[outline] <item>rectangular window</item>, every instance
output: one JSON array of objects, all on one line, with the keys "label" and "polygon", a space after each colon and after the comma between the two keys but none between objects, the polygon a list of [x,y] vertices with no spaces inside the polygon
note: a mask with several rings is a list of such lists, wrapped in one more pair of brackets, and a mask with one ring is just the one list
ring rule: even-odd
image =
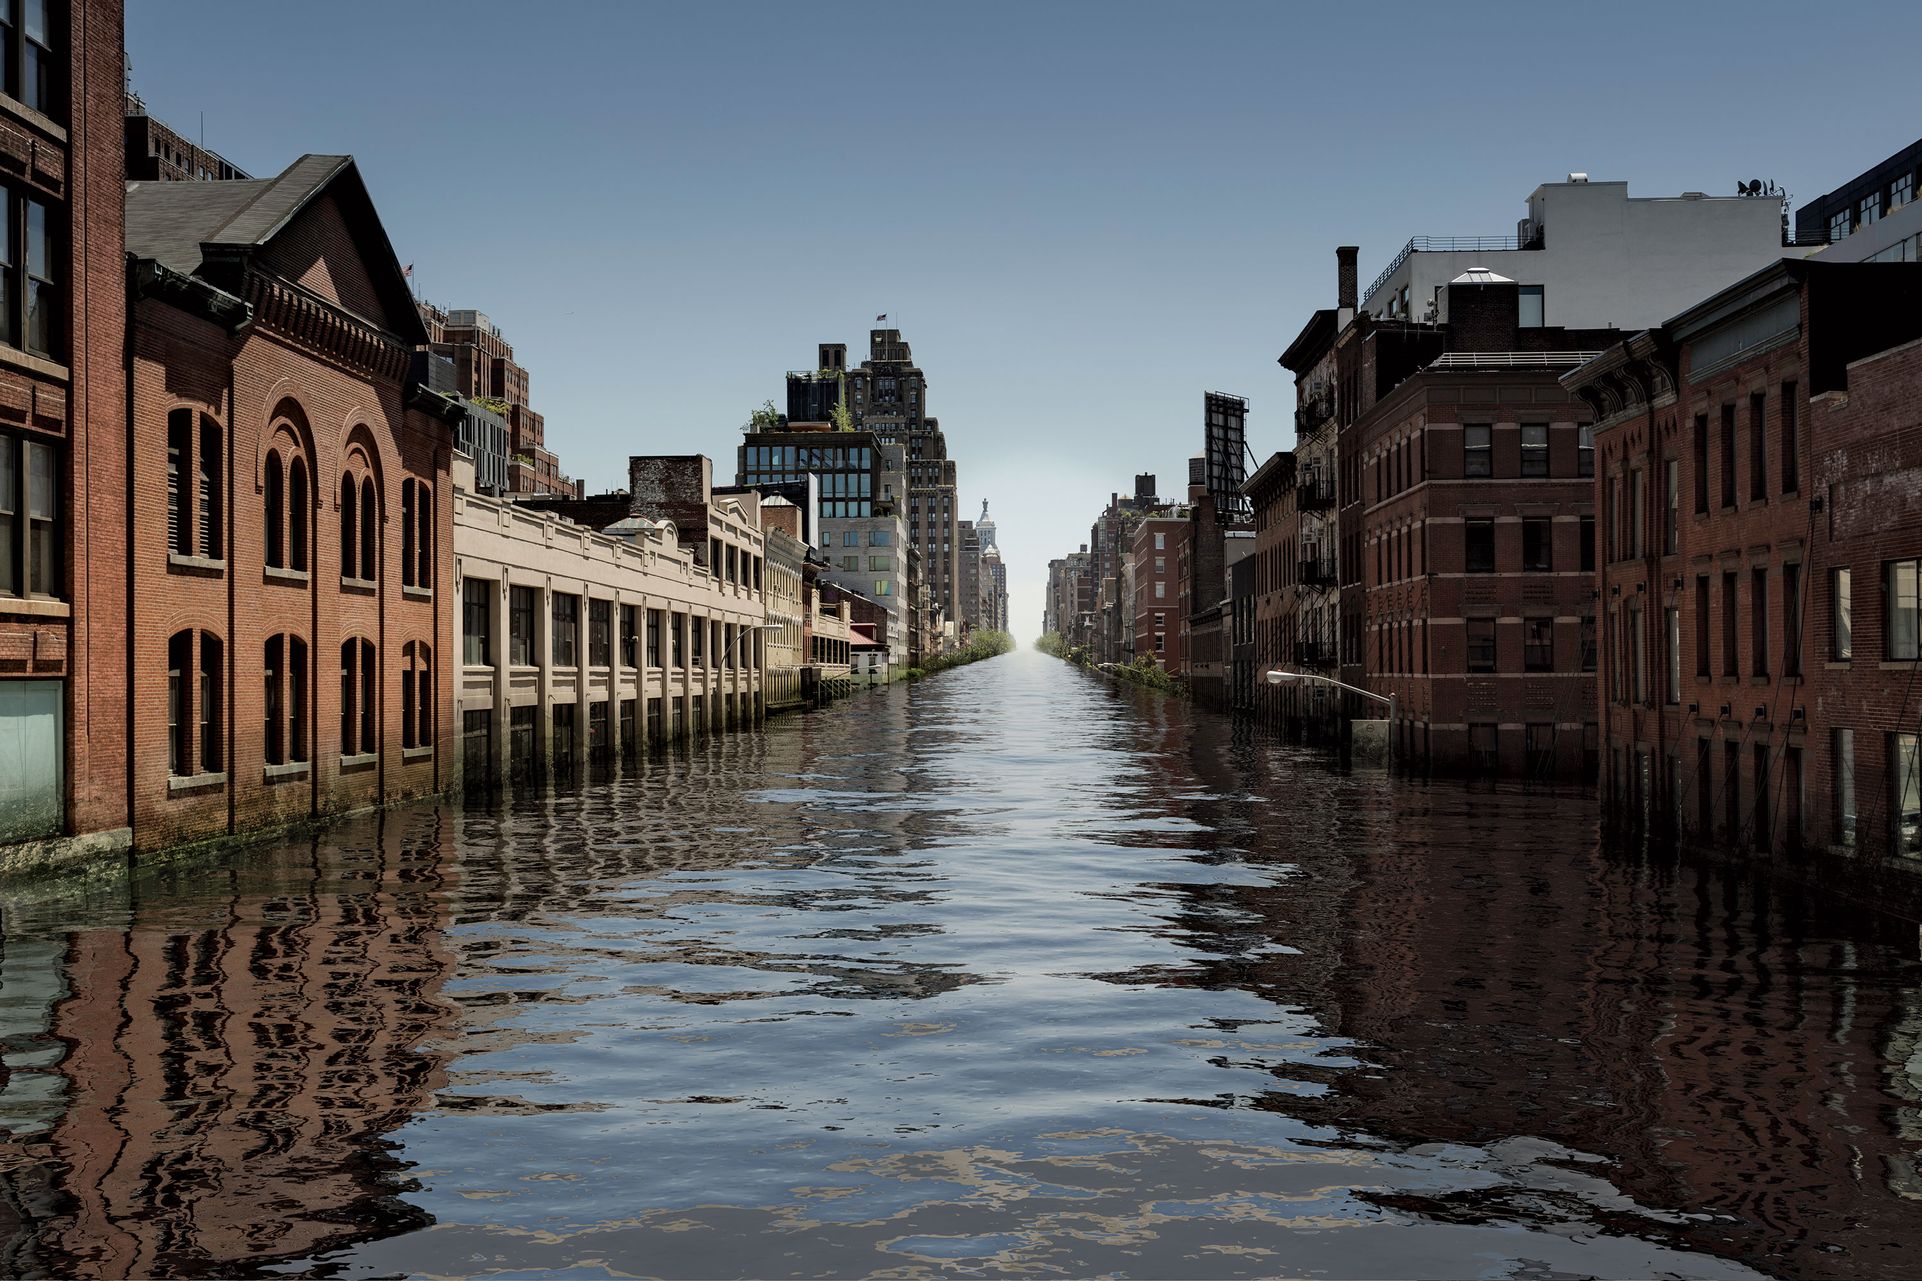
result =
[{"label": "rectangular window", "polygon": [[1766,400],[1764,394],[1756,393],[1749,397],[1750,467],[1750,492],[1752,501],[1764,501],[1767,496],[1767,441],[1765,429]]},{"label": "rectangular window", "polygon": [[1735,406],[1731,403],[1721,406],[1721,504],[1726,510],[1736,507],[1736,475],[1737,430]]},{"label": "rectangular window", "polygon": [[535,647],[535,625],[536,595],[533,587],[513,586],[509,588],[510,664],[521,666],[536,666]]},{"label": "rectangular window", "polygon": [[1801,564],[1793,563],[1784,565],[1782,571],[1782,603],[1784,624],[1783,675],[1787,677],[1799,677],[1801,673],[1802,630],[1803,626]]},{"label": "rectangular window", "polygon": [[1524,620],[1524,670],[1531,672],[1551,672],[1555,670],[1554,657],[1554,623],[1552,618],[1532,618]]},{"label": "rectangular window", "polygon": [[491,665],[491,598],[495,585],[492,581],[468,578],[463,582],[462,605],[463,643],[463,662],[469,665]]},{"label": "rectangular window", "polygon": [[1166,585],[1165,581],[1157,580],[1154,585],[1155,590],[1154,594],[1156,600],[1166,599]]},{"label": "rectangular window", "polygon": [[1710,588],[1708,574],[1697,574],[1695,581],[1694,610],[1695,614],[1695,642],[1696,672],[1697,678],[1707,678],[1711,675],[1710,666]]},{"label": "rectangular window", "polygon": [[661,610],[651,609],[646,612],[646,651],[647,667],[659,669],[662,665],[662,637],[663,615]]},{"label": "rectangular window", "polygon": [[1665,461],[1664,484],[1664,518],[1663,551],[1664,555],[1673,555],[1679,552],[1680,470],[1680,460],[1672,458]]},{"label": "rectangular window", "polygon": [[1709,507],[1708,419],[1706,415],[1697,415],[1694,422],[1693,443],[1693,466],[1695,509],[1696,514],[1706,514]]},{"label": "rectangular window", "polygon": [[1463,427],[1464,450],[1463,477],[1492,477],[1492,427],[1488,424],[1468,424]]},{"label": "rectangular window", "polygon": [[1917,733],[1898,732],[1890,735],[1892,843],[1895,854],[1910,858],[1922,857],[1922,772],[1922,752]]},{"label": "rectangular window", "polygon": [[604,599],[590,598],[588,605],[588,637],[589,665],[597,667],[607,667],[611,665],[612,640],[612,602]]},{"label": "rectangular window", "polygon": [[1543,327],[1545,323],[1545,287],[1541,285],[1519,285],[1518,290],[1518,316],[1517,323],[1519,328],[1536,328]]},{"label": "rectangular window", "polygon": [[1592,673],[1596,671],[1598,660],[1596,619],[1593,615],[1581,617],[1580,624],[1581,668],[1583,672]]},{"label": "rectangular window", "polygon": [[62,313],[56,239],[57,221],[42,203],[0,189],[0,341],[57,359],[61,356]]},{"label": "rectangular window", "polygon": [[1854,847],[1857,821],[1854,744],[1853,729],[1836,728],[1831,735],[1834,831],[1835,842],[1842,847]]},{"label": "rectangular window", "polygon": [[1681,679],[1681,635],[1680,612],[1678,608],[1670,607],[1665,610],[1666,659],[1664,701],[1671,706],[1679,704]]},{"label": "rectangular window", "polygon": [[1494,673],[1497,669],[1496,620],[1491,618],[1469,618],[1465,622],[1467,640],[1466,649],[1466,670],[1471,673]]},{"label": "rectangular window", "polygon": [[550,660],[554,666],[573,667],[578,665],[579,657],[578,634],[580,622],[580,597],[572,594],[556,593],[551,596],[552,615]]},{"label": "rectangular window", "polygon": [[1494,521],[1488,518],[1472,518],[1463,521],[1464,537],[1464,566],[1467,573],[1493,573],[1495,568]]},{"label": "rectangular window", "polygon": [[1629,479],[1629,490],[1630,496],[1628,541],[1629,555],[1639,558],[1645,554],[1646,512],[1646,477],[1643,469],[1637,468],[1631,471]]},{"label": "rectangular window", "polygon": [[1751,676],[1766,676],[1769,672],[1768,570],[1764,567],[1753,568],[1751,575]]},{"label": "rectangular window", "polygon": [[1534,572],[1547,572],[1552,570],[1552,524],[1547,518],[1530,518],[1522,520],[1523,547],[1523,570]]},{"label": "rectangular window", "polygon": [[1778,397],[1778,412],[1781,421],[1780,464],[1782,493],[1787,494],[1799,491],[1799,446],[1796,395],[1797,383],[1790,381],[1781,384]]},{"label": "rectangular window", "polygon": [[689,652],[690,665],[696,667],[706,666],[708,622],[699,618],[689,618],[690,647]]},{"label": "rectangular window", "polygon": [[1922,566],[1922,561],[1912,559],[1886,563],[1884,570],[1886,658],[1893,661],[1910,661],[1918,659],[1918,637],[1922,635],[1922,621],[1918,617],[1918,568]]},{"label": "rectangular window", "polygon": [[1476,768],[1483,772],[1494,771],[1498,765],[1498,726],[1490,723],[1469,724],[1469,742],[1470,754]]},{"label": "rectangular window", "polygon": [[1166,536],[1164,532],[1156,532],[1154,535],[1154,546],[1155,550],[1165,550],[1165,540]]},{"label": "rectangular window", "polygon": [[1584,515],[1579,518],[1580,555],[1580,567],[1583,572],[1593,572],[1596,568],[1596,531],[1594,516]]},{"label": "rectangular window", "polygon": [[638,665],[638,611],[636,606],[623,604],[620,608],[620,625],[619,646],[620,662],[623,667],[634,670]]},{"label": "rectangular window", "polygon": [[53,597],[61,594],[61,541],[59,532],[57,455],[53,446],[0,433],[0,595]]},{"label": "rectangular window", "polygon": [[1520,474],[1524,477],[1548,477],[1549,471],[1548,425],[1544,423],[1523,423],[1520,428]]},{"label": "rectangular window", "polygon": [[1633,702],[1645,705],[1648,701],[1647,686],[1647,651],[1642,608],[1639,602],[1631,602],[1628,608],[1629,625],[1627,638],[1631,648],[1630,664],[1631,670],[1631,691]]},{"label": "rectangular window", "polygon": [[1578,454],[1578,464],[1577,475],[1583,477],[1592,477],[1594,473],[1594,426],[1585,424],[1577,428]]},{"label": "rectangular window", "polygon": [[1832,656],[1835,661],[1849,661],[1852,657],[1852,627],[1851,570],[1845,566],[1831,571]]},{"label": "rectangular window", "polygon": [[1723,652],[1722,675],[1726,677],[1739,677],[1738,624],[1737,614],[1738,602],[1738,587],[1737,574],[1732,570],[1722,574],[1722,638]]}]

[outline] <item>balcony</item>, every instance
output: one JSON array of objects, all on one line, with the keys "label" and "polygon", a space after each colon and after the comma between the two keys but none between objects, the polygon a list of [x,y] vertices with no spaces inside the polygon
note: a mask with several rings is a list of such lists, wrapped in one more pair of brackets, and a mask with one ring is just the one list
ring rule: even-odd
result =
[{"label": "balcony", "polygon": [[1332,478],[1317,472],[1305,473],[1298,481],[1296,492],[1297,509],[1301,511],[1325,511],[1334,507],[1335,497]]},{"label": "balcony", "polygon": [[1334,666],[1334,657],[1331,649],[1317,639],[1296,640],[1294,647],[1294,663],[1298,669],[1311,669]]},{"label": "balcony", "polygon": [[1336,572],[1334,563],[1316,558],[1307,558],[1299,561],[1298,566],[1300,584],[1307,587],[1318,588],[1331,588],[1336,585]]}]

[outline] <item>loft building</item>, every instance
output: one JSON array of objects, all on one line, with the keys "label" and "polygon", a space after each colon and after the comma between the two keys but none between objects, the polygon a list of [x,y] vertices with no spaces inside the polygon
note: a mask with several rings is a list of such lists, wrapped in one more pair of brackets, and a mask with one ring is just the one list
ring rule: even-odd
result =
[{"label": "loft building", "polygon": [[164,123],[150,115],[142,98],[130,90],[124,96],[124,150],[127,180],[144,182],[165,181],[220,181],[248,179],[252,176],[218,154],[190,141]]}]

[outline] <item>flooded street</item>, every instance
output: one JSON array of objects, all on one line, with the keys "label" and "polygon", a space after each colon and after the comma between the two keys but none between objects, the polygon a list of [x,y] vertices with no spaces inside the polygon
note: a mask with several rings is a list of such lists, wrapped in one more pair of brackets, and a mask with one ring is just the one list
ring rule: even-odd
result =
[{"label": "flooded street", "polygon": [[0,1272],[11,1276],[747,1276],[1904,1277],[1922,1241],[1922,989],[1914,928],[1737,873],[1608,850],[1587,796],[1339,775],[1324,760],[1158,695],[1122,690],[1025,651],[693,747],[620,775],[484,808],[414,807],[290,842],[7,901],[1,957]]}]

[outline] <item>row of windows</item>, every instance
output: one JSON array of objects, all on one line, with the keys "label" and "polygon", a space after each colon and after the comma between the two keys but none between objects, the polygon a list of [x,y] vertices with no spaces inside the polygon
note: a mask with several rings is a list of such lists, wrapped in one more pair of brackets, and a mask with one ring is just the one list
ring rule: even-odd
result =
[{"label": "row of windows", "polygon": [[[1495,535],[1495,520],[1491,518],[1468,518],[1463,521],[1463,567],[1467,573],[1492,573],[1498,571]],[[1554,572],[1553,523],[1549,518],[1525,518],[1519,522],[1522,536],[1519,569],[1524,572]],[[1414,549],[1404,530],[1404,538],[1397,540],[1384,540],[1377,543],[1377,577],[1392,571],[1404,577],[1416,572],[1412,567]],[[1595,569],[1595,531],[1593,517],[1580,517],[1578,545],[1580,571],[1589,572]],[[1390,552],[1396,558],[1384,564],[1384,543],[1393,543]]]},{"label": "row of windows", "polygon": [[[1770,490],[1770,441],[1767,423],[1767,393],[1758,391],[1748,396],[1745,443],[1738,427],[1738,404],[1731,402],[1722,403],[1719,413],[1719,493],[1721,508],[1731,510],[1738,506],[1738,461],[1746,452],[1748,477],[1747,494],[1750,502],[1766,501]],[[1795,494],[1799,489],[1798,384],[1787,380],[1777,390],[1779,440],[1775,444],[1775,475],[1781,495]],[[1704,412],[1694,418],[1692,448],[1695,513],[1707,514],[1711,497],[1710,415]],[[1673,467],[1668,470],[1671,492],[1679,486],[1679,475]]]},{"label": "row of windows", "polygon": [[[726,670],[754,670],[760,665],[753,626],[701,619],[684,613],[650,609],[644,612],[647,667],[708,666],[708,655],[714,656],[712,666]],[[467,578],[462,589],[463,663],[491,667],[494,662],[493,601],[499,585],[491,580]],[[515,666],[537,666],[538,590],[532,587],[510,585],[508,595],[508,663]],[[554,667],[580,666],[582,633],[581,596],[569,592],[551,595],[548,654]],[[609,668],[614,654],[614,601],[590,597],[586,604],[587,666]],[[632,605],[619,606],[619,665],[631,669],[639,668],[640,609]],[[664,665],[663,632],[669,642]]]},{"label": "row of windows", "polygon": [[[1403,492],[1426,479],[1449,479],[1431,471],[1426,432],[1416,432],[1401,439],[1374,459],[1374,501]],[[1516,428],[1515,470],[1500,469],[1500,478],[1547,478],[1553,475],[1550,445],[1556,430],[1547,422],[1521,423]],[[1465,423],[1462,427],[1462,479],[1496,478],[1498,473],[1495,446],[1497,427],[1489,423]],[[1576,439],[1576,476],[1585,477],[1594,475],[1594,427],[1582,424],[1574,428]],[[1332,478],[1317,473],[1307,478],[1315,493],[1333,499]]]},{"label": "row of windows", "polygon": [[1829,229],[1831,240],[1843,239],[1854,231],[1878,222],[1881,218],[1911,202],[1915,198],[1916,174],[1912,171],[1896,175],[1885,190],[1878,190],[1860,198],[1853,207],[1840,209],[1830,215]]},{"label": "row of windows", "polygon": [[[225,558],[222,429],[212,417],[181,407],[169,412],[167,442],[167,543],[172,554],[218,562]],[[264,563],[270,568],[309,573],[310,481],[307,460],[296,449],[277,446],[267,452],[264,482]],[[379,501],[371,471],[358,456],[341,477],[339,492],[340,563],[342,578],[376,584],[379,579]],[[409,477],[401,485],[402,586],[431,590],[434,578],[436,521],[432,486]]]},{"label": "row of windows", "polygon": [[[223,644],[212,632],[183,629],[169,639],[167,685],[169,770],[176,777],[224,773],[226,716],[223,704]],[[310,761],[310,674],[308,645],[303,638],[288,633],[268,637],[263,646],[263,744],[266,763],[278,765]],[[350,637],[341,646],[340,754],[346,758],[379,751],[378,661],[372,640]],[[435,698],[431,647],[421,641],[402,645],[401,696],[401,742],[404,749],[433,745]]]}]

